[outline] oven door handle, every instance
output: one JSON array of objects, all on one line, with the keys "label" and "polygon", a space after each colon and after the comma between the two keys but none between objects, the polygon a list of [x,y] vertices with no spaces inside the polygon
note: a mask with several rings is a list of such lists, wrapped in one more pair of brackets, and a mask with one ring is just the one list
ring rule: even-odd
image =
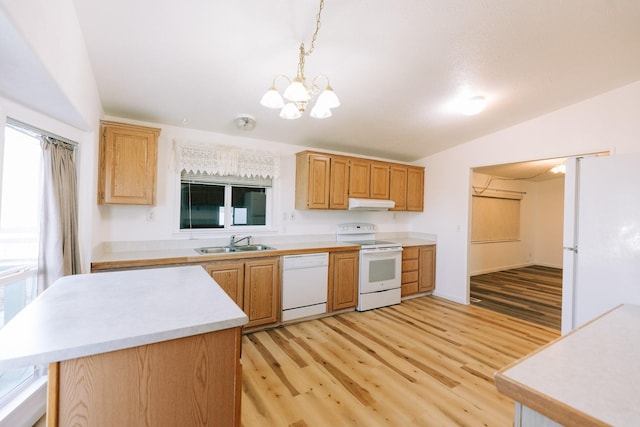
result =
[{"label": "oven door handle", "polygon": [[394,247],[390,248],[381,248],[363,249],[359,250],[364,254],[374,254],[378,253],[383,254],[399,252],[400,252],[404,251],[402,247]]}]

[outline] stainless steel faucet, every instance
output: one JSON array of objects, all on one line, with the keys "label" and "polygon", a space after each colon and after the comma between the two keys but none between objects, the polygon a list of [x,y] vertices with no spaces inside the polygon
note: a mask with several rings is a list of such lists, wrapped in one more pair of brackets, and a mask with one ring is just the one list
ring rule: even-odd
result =
[{"label": "stainless steel faucet", "polygon": [[236,240],[236,235],[232,235],[230,238],[230,243],[228,244],[232,247],[233,247],[237,244],[243,241],[243,240],[247,240],[247,245],[251,245],[251,241],[252,237],[251,235],[247,236],[241,238]]}]

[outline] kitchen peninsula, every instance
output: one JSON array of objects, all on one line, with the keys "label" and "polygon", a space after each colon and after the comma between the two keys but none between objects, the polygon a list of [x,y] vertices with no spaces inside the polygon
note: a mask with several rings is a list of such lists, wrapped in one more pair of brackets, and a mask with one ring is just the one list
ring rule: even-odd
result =
[{"label": "kitchen peninsula", "polygon": [[640,306],[623,305],[616,308],[496,373],[495,380],[497,390],[516,401],[514,425],[519,427],[590,426],[626,426],[637,425],[640,418],[640,366],[637,359],[640,354]]},{"label": "kitchen peninsula", "polygon": [[61,278],[29,305],[0,331],[0,370],[30,365],[49,364],[49,375],[47,420],[48,426],[81,425],[107,426],[120,425],[151,425],[155,426],[188,425],[208,426],[219,425],[240,425],[241,367],[240,362],[241,328],[248,318],[200,266],[190,266],[75,275]]}]

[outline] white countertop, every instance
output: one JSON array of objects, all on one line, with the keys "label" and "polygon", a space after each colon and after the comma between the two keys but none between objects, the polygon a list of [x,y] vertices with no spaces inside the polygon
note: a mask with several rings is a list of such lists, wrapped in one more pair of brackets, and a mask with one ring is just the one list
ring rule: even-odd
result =
[{"label": "white countertop", "polygon": [[[406,238],[393,238],[387,239],[401,244],[403,247],[422,246],[436,245],[437,241],[430,239],[412,238],[408,237]],[[382,237],[381,237],[381,240],[388,240]]]},{"label": "white countertop", "polygon": [[[255,243],[263,244],[276,249],[260,252],[241,252],[218,254],[199,254],[194,248],[206,246],[224,246],[225,242],[204,240],[174,241],[123,242],[118,244],[108,245],[93,256],[92,267],[98,270],[126,267],[139,267],[143,265],[161,265],[166,264],[206,262],[216,260],[263,256],[280,256],[311,251],[357,250],[359,246],[351,243],[337,241],[329,236],[309,236],[292,239],[256,239]],[[401,236],[391,233],[381,233],[379,239],[393,241],[408,246],[435,245],[437,240],[429,238],[414,237],[405,235]]]},{"label": "white countertop", "polygon": [[63,277],[57,281],[0,330],[0,371],[32,364],[43,364],[117,350],[240,326],[248,322],[246,315],[200,266],[179,267],[85,274]]},{"label": "white countertop", "polygon": [[[637,425],[640,418],[640,306],[623,305],[569,334],[555,341],[496,374],[496,383],[500,391],[502,385],[507,387],[509,397],[554,420],[553,414],[570,415],[573,424],[564,420],[569,425],[605,425],[626,426]],[[587,423],[589,417],[594,424]],[[506,381],[503,385],[499,380]]]}]

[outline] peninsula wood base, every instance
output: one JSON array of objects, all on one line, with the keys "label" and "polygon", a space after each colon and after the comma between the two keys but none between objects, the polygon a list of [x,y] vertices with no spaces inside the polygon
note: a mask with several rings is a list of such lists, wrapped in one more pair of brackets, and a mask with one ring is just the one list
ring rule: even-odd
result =
[{"label": "peninsula wood base", "polygon": [[201,426],[239,426],[242,374],[240,361],[241,327],[224,330],[53,363],[49,367],[47,426],[51,427],[76,425],[83,426],[174,426],[178,425]]}]

